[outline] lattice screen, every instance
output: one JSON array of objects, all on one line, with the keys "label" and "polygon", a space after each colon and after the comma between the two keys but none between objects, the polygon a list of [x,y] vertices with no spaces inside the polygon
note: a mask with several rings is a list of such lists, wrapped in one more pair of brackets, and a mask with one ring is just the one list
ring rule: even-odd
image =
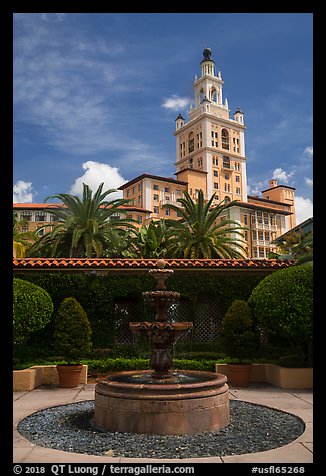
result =
[{"label": "lattice screen", "polygon": [[138,304],[136,300],[129,299],[120,299],[115,302],[115,311],[114,334],[114,342],[118,344],[131,344],[135,342],[135,337],[133,333],[129,330],[129,322],[139,321],[138,312]]},{"label": "lattice screen", "polygon": [[194,331],[193,340],[197,342],[208,342],[215,341],[218,337],[221,318],[220,313],[220,308],[218,300],[216,298],[208,296],[199,298],[197,303],[196,312],[194,323]]},{"label": "lattice screen", "polygon": [[[217,299],[209,296],[210,297],[202,297],[198,300],[195,311],[194,329],[179,339],[178,342],[208,342],[215,341],[218,336],[221,318],[219,310],[219,303]],[[129,322],[143,320],[139,315],[139,309],[137,301],[129,298],[124,299],[120,299],[115,302],[115,315],[114,338],[116,344],[131,344],[137,342],[137,336],[129,330]],[[172,322],[183,322],[191,320],[192,313],[190,306],[190,302],[185,299],[181,298],[180,301],[172,305],[168,312],[168,319]],[[153,309],[147,309],[148,314],[155,314]]]}]

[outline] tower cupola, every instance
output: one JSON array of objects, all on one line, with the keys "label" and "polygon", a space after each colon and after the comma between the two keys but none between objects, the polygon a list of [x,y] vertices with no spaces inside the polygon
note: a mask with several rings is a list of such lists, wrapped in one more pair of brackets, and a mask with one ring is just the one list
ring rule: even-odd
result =
[{"label": "tower cupola", "polygon": [[203,59],[200,64],[201,64],[202,76],[206,75],[215,76],[215,63],[213,59],[211,58],[212,52],[210,48],[205,48],[203,52]]},{"label": "tower cupola", "polygon": [[179,114],[176,119],[175,122],[176,120],[176,130],[177,130],[184,126],[185,122],[185,120],[180,113]]},{"label": "tower cupola", "polygon": [[239,123],[244,124],[244,112],[238,107],[234,114],[234,120]]}]

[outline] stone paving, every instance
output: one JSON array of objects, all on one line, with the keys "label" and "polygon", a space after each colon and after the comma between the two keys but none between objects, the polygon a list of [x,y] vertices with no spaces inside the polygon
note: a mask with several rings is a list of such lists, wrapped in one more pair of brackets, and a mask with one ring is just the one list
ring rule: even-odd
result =
[{"label": "stone paving", "polygon": [[301,436],[289,444],[275,449],[263,452],[220,457],[178,459],[153,459],[98,456],[65,452],[34,445],[24,438],[17,430],[18,422],[28,415],[42,409],[53,406],[94,399],[95,384],[89,383],[73,389],[61,388],[54,386],[47,386],[43,385],[31,391],[13,393],[13,434],[14,438],[13,445],[13,463],[138,463],[230,463],[313,463],[313,392],[309,389],[281,389],[268,385],[252,384],[247,388],[237,388],[230,386],[230,398],[242,400],[278,409],[297,415],[305,422],[306,428]]}]

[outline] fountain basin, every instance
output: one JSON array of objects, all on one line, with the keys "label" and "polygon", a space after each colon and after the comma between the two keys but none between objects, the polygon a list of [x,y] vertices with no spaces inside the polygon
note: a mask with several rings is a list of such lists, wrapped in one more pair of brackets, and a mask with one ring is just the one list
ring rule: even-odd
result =
[{"label": "fountain basin", "polygon": [[152,377],[152,371],[147,371],[114,372],[109,374],[103,379],[98,379],[95,391],[94,420],[95,425],[102,429],[120,432],[142,433],[164,435],[193,434],[221,429],[228,425],[230,416],[229,401],[229,393],[226,376],[212,372],[190,371],[171,371],[169,378],[159,379]]}]

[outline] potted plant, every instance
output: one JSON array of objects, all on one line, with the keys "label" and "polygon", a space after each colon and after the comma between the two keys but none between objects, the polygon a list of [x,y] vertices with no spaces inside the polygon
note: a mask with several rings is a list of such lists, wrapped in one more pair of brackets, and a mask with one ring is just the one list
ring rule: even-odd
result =
[{"label": "potted plant", "polygon": [[246,301],[240,300],[235,300],[230,307],[221,323],[221,334],[220,339],[223,349],[235,362],[227,363],[228,374],[228,378],[231,384],[242,387],[249,385],[252,369],[252,363],[248,362],[257,352],[259,344],[259,335],[254,327],[250,308]]},{"label": "potted plant", "polygon": [[79,360],[91,350],[91,327],[86,313],[78,301],[72,297],[68,297],[63,300],[59,308],[56,319],[54,337],[56,347],[58,354],[62,356],[66,363],[57,365],[60,387],[64,387],[73,388],[78,386],[80,379],[80,374],[82,369],[82,365]]}]

